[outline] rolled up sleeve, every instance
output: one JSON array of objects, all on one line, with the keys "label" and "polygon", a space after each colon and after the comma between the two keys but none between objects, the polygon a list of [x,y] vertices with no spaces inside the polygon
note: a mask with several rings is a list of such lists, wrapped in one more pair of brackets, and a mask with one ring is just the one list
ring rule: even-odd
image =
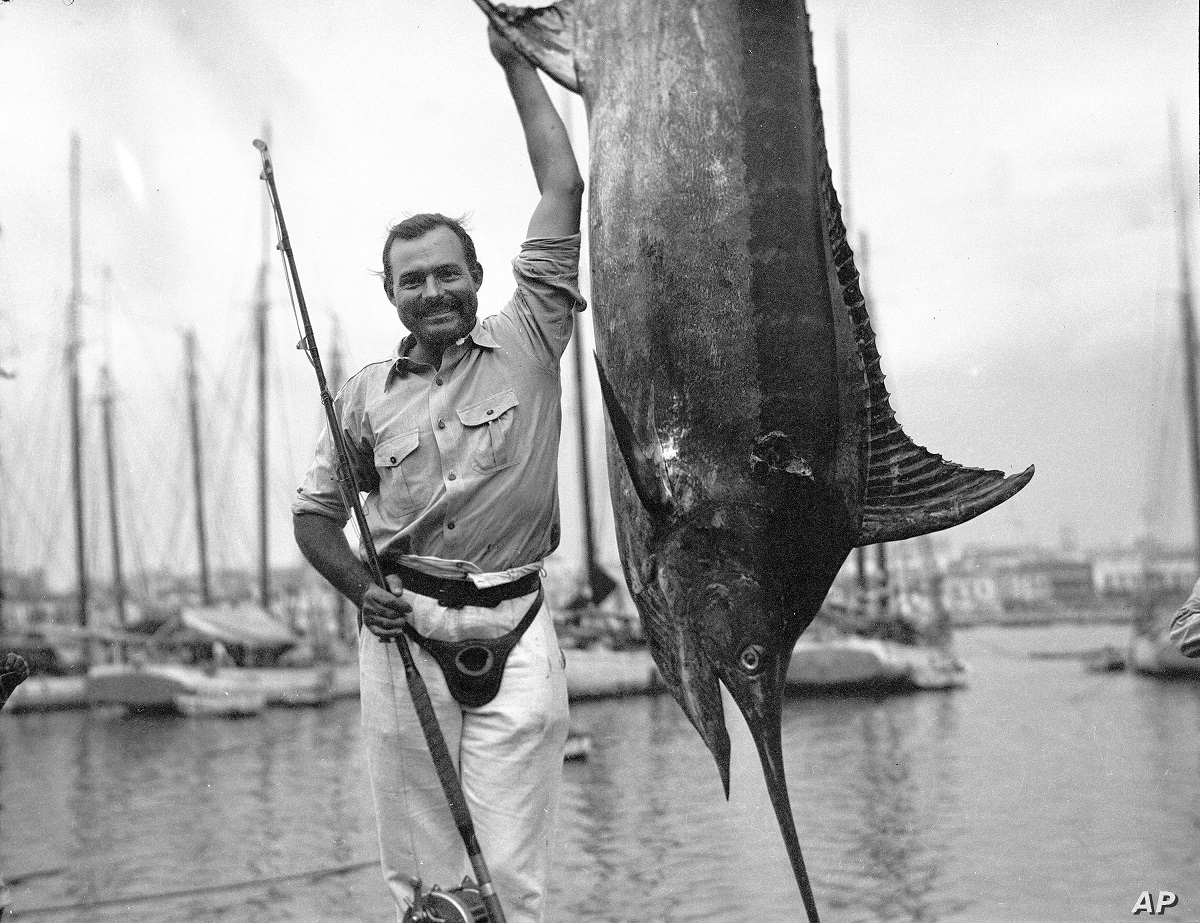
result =
[{"label": "rolled up sleeve", "polygon": [[513,262],[513,270],[518,289],[510,305],[515,319],[550,361],[557,362],[569,342],[573,327],[573,314],[586,309],[587,304],[579,289],[579,267],[581,235],[550,238],[533,238],[525,241],[520,252]]}]

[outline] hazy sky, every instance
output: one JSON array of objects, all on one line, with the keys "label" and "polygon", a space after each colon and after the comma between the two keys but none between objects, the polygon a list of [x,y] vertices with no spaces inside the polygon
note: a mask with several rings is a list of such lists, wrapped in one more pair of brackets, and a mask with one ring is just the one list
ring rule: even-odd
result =
[{"label": "hazy sky", "polygon": [[[107,354],[112,364],[131,554],[148,565],[191,560],[192,550],[180,330],[193,325],[199,336],[212,512],[227,564],[253,563],[249,336],[262,233],[259,158],[251,143],[269,118],[278,183],[308,302],[328,359],[331,315],[339,317],[347,362],[353,369],[386,353],[402,332],[374,274],[387,224],[417,210],[469,213],[486,273],[481,306],[495,311],[512,291],[509,268],[537,196],[514,111],[485,43],[483,17],[469,0],[368,0],[235,3],[230,0],[11,0],[0,5],[0,360],[19,377],[0,382],[4,552],[10,561],[71,567],[61,347],[69,276],[67,173],[69,133],[79,131],[83,154],[84,365],[91,506],[100,532],[97,369]],[[1019,497],[949,535],[957,541],[1056,542],[1069,530],[1084,547],[1124,541],[1147,528],[1169,541],[1187,541],[1190,519],[1183,462],[1174,205],[1169,199],[1168,108],[1179,109],[1179,150],[1190,210],[1197,203],[1197,12],[1195,0],[1043,0],[989,4],[948,0],[812,0],[810,5],[836,180],[869,244],[867,285],[895,407],[912,439],[960,463],[1015,471],[1035,462],[1039,474]],[[273,555],[280,564],[296,559],[286,512],[292,485],[306,467],[320,411],[273,256]],[[851,165],[848,191],[841,175],[833,36],[840,25],[849,39]],[[564,556],[577,556],[575,442],[563,440]],[[587,157],[581,105],[571,105],[580,157]]]}]

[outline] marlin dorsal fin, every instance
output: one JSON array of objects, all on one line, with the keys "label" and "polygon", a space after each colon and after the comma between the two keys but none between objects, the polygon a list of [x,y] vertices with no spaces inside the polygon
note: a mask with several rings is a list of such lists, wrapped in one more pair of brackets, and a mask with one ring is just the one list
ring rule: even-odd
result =
[{"label": "marlin dorsal fin", "polygon": [[901,427],[892,409],[866,304],[860,289],[858,274],[838,216],[836,222],[841,233],[835,239],[835,260],[864,370],[865,425],[862,432],[866,466],[859,546],[914,537],[958,525],[982,513],[1015,495],[1033,477],[1034,467],[1007,478],[1005,472],[960,466],[914,443]]},{"label": "marlin dorsal fin", "polygon": [[858,546],[910,538],[958,525],[1012,497],[1029,482],[1034,472],[1033,466],[1008,478],[1002,471],[963,467],[914,443],[904,432],[893,411],[858,270],[855,265],[825,149],[823,121],[818,110],[817,134],[823,161],[820,178],[824,205],[824,221],[841,301],[848,314],[864,375],[847,397],[864,405],[864,417],[860,443],[866,462]]},{"label": "marlin dorsal fin", "polygon": [[555,81],[570,91],[578,93],[579,87],[575,66],[575,0],[564,0],[545,7],[517,7],[492,3],[487,0],[474,0],[498,29],[508,38],[520,52]]},{"label": "marlin dorsal fin", "polygon": [[865,425],[862,432],[866,461],[861,533],[857,545],[900,540],[959,525],[1015,495],[1033,477],[1034,467],[1009,477],[1000,471],[966,467],[948,461],[913,442],[903,430],[892,409],[866,304],[840,218],[837,214],[834,255],[864,371]]}]

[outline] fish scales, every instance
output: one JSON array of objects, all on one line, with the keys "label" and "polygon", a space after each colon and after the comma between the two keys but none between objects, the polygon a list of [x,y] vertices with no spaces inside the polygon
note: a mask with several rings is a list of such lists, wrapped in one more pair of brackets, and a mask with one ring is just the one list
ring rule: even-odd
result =
[{"label": "fish scales", "polygon": [[474,0],[531,61],[583,98],[588,117],[590,254],[597,360],[608,423],[608,460],[615,525],[624,572],[663,680],[711,750],[728,795],[730,747],[719,685],[727,687],[755,739],[774,810],[809,918],[818,913],[791,812],[781,756],[782,694],[792,648],[817,613],[840,567],[855,545],[917,535],[958,524],[1015,494],[1032,477],[958,466],[910,442],[893,415],[830,173],[807,13],[801,0],[567,0],[537,11]]}]

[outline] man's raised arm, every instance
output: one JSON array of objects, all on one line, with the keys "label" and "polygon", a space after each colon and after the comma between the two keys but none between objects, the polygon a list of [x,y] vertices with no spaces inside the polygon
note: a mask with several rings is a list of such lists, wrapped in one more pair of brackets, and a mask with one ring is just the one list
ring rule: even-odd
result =
[{"label": "man's raised arm", "polygon": [[491,52],[505,72],[508,85],[520,118],[541,198],[531,218],[527,233],[527,238],[571,236],[579,232],[582,196],[584,186],[567,131],[534,67],[490,24],[487,33]]}]

